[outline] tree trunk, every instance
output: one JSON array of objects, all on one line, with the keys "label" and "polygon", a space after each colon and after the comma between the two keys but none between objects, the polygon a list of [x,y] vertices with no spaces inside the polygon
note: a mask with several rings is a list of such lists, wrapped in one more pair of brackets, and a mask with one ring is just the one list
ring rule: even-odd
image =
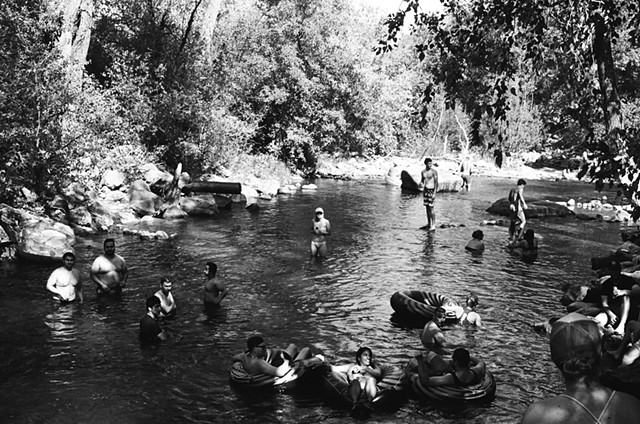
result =
[{"label": "tree trunk", "polygon": [[618,131],[622,129],[621,104],[618,96],[613,57],[612,56],[610,32],[603,18],[600,14],[595,14],[592,18],[594,23],[595,31],[593,43],[593,49],[594,61],[597,67],[598,79],[600,87],[601,105],[603,112],[605,128],[610,136],[608,143],[614,154],[619,152],[621,146],[616,143]]},{"label": "tree trunk", "polygon": [[203,16],[201,25],[205,48],[205,56],[210,59],[212,55],[211,48],[213,41],[213,36],[221,6],[223,0],[205,0]]},{"label": "tree trunk", "polygon": [[81,81],[90,41],[93,22],[94,5],[93,0],[51,0],[49,7],[62,15],[61,33],[58,42],[58,47],[62,55],[68,62],[68,75],[72,83],[79,85]]}]

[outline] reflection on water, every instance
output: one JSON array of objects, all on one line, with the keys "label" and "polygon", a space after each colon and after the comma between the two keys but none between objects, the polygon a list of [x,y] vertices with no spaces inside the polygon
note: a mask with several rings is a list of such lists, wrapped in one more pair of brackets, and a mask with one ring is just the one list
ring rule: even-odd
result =
[{"label": "reflection on water", "polygon": [[[411,399],[397,410],[374,415],[375,421],[515,423],[532,399],[543,397],[562,388],[559,375],[549,360],[547,339],[530,330],[529,324],[562,313],[559,288],[564,284],[590,280],[589,257],[606,253],[620,242],[615,224],[560,218],[530,221],[540,240],[540,254],[532,263],[507,252],[507,227],[484,226],[486,250],[480,256],[463,250],[480,221],[494,218],[484,211],[497,198],[504,197],[515,181],[477,179],[471,192],[438,195],[436,206],[438,224],[452,224],[432,232],[419,229],[427,222],[421,199],[375,181],[318,181],[318,191],[300,193],[262,204],[260,214],[249,214],[240,206],[214,219],[196,219],[168,225],[162,229],[180,234],[175,240],[150,242],[117,235],[117,251],[126,258],[131,274],[123,299],[96,298],[87,272],[93,259],[100,253],[103,237],[78,240],[78,266],[85,284],[85,304],[60,305],[52,302],[45,289],[46,278],[54,268],[21,264],[0,265],[0,411],[4,422],[91,423],[186,422],[343,422],[349,413],[330,406],[314,391],[261,394],[238,392],[229,386],[227,373],[232,355],[244,350],[247,336],[260,332],[271,345],[312,345],[334,363],[351,359],[359,346],[369,345],[381,362],[402,365],[420,349],[419,328],[393,320],[389,299],[397,290],[422,290],[446,294],[462,301],[469,292],[478,294],[485,331],[448,325],[444,332],[450,344],[467,346],[474,354],[483,357],[498,381],[497,399],[488,407],[436,408],[427,402]],[[138,322],[146,312],[145,299],[156,291],[161,276],[169,276],[179,310],[175,319],[162,322],[171,339],[155,350],[142,349],[137,342]],[[589,185],[564,182],[528,182],[525,198],[589,199],[594,193]],[[202,307],[203,263],[214,260],[230,292],[220,309],[207,314]],[[327,259],[309,260],[310,225],[315,207],[322,206],[332,226]]]}]

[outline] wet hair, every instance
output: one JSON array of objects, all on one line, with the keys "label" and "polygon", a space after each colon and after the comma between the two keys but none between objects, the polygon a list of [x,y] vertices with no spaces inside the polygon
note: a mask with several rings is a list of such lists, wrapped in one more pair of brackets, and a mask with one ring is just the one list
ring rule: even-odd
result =
[{"label": "wet hair", "polygon": [[484,238],[484,234],[482,230],[475,230],[472,234],[472,238],[481,240]]},{"label": "wet hair", "polygon": [[62,257],[63,261],[66,257],[70,257],[69,256],[75,260],[75,258],[76,258],[74,253],[72,252],[65,252]]},{"label": "wet hair", "polygon": [[467,298],[466,302],[468,306],[472,308],[478,305],[479,303],[479,301],[478,296],[472,293],[467,297]]},{"label": "wet hair", "polygon": [[367,347],[360,347],[356,353],[356,363],[359,365],[361,365],[360,358],[362,354],[368,351],[370,357],[372,361],[373,359],[373,354],[371,349]]},{"label": "wet hair", "polygon": [[560,366],[560,370],[567,381],[576,381],[584,377],[586,382],[598,382],[600,371],[600,356],[592,356],[590,357],[579,357],[570,359]]},{"label": "wet hair", "polygon": [[113,238],[109,238],[105,239],[103,243],[103,247],[106,246],[107,243],[113,242],[115,245],[115,239]]},{"label": "wet hair", "polygon": [[256,336],[251,336],[247,341],[248,352],[250,353],[254,348],[264,343],[264,339],[260,336],[258,335],[254,335]]},{"label": "wet hair", "polygon": [[432,161],[432,159],[430,158],[425,158],[424,162],[425,166],[427,163],[431,163]]},{"label": "wet hair", "polygon": [[525,233],[523,237],[526,242],[527,240],[527,244],[529,249],[533,249],[534,247],[534,243],[535,235],[534,230],[530,229],[528,229]]},{"label": "wet hair", "polygon": [[207,262],[206,265],[208,268],[208,272],[207,276],[211,278],[214,277],[215,277],[217,270],[217,265],[213,262],[209,261],[211,262]]},{"label": "wet hair", "polygon": [[470,362],[470,356],[469,351],[463,348],[457,348],[453,353],[452,360],[456,362],[459,366],[466,368],[469,366]]},{"label": "wet hair", "polygon": [[146,305],[147,309],[149,309],[157,305],[160,305],[161,303],[159,298],[154,295],[155,296],[150,296],[150,297],[146,299]]},{"label": "wet hair", "polygon": [[526,181],[524,179],[520,179],[517,181],[517,185],[526,185]]},{"label": "wet hair", "polygon": [[171,283],[170,279],[167,277],[162,277],[160,281],[161,286],[162,285],[166,282],[167,282]]}]

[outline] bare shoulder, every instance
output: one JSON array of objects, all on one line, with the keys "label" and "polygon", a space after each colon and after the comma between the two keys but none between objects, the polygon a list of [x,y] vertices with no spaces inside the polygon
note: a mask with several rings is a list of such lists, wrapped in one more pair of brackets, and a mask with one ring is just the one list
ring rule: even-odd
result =
[{"label": "bare shoulder", "polygon": [[558,424],[570,422],[573,416],[573,412],[572,408],[567,408],[560,397],[556,397],[547,399],[535,402],[528,407],[523,416],[522,420],[522,424]]}]

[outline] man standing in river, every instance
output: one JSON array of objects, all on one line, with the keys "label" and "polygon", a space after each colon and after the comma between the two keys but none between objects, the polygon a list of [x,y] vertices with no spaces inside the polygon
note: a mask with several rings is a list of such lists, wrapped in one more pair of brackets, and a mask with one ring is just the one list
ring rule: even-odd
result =
[{"label": "man standing in river", "polygon": [[510,216],[509,242],[514,242],[519,240],[523,233],[526,222],[525,211],[528,208],[523,195],[524,187],[526,183],[524,179],[519,179],[516,187],[510,190],[508,198],[510,211],[509,210]]},{"label": "man standing in river", "polygon": [[217,269],[217,265],[213,262],[207,262],[205,272],[204,295],[204,301],[205,311],[209,313],[215,311],[219,306],[228,293],[228,288],[216,277]]},{"label": "man standing in river", "polygon": [[435,230],[435,208],[434,206],[436,194],[438,190],[438,174],[436,170],[432,168],[432,162],[431,158],[427,158],[424,160],[425,168],[421,174],[421,180],[419,188],[423,188],[423,202],[426,209],[427,221],[427,228],[431,231]]},{"label": "man standing in river", "polygon": [[331,229],[330,222],[324,216],[324,210],[319,206],[315,211],[315,217],[312,221],[312,227],[311,231],[314,235],[311,242],[311,257],[325,257],[327,253],[326,236],[331,235]]},{"label": "man standing in river", "polygon": [[81,304],[83,301],[83,293],[78,270],[73,268],[75,263],[75,255],[71,252],[65,252],[62,259],[64,265],[56,269],[50,276],[47,282],[46,288],[54,295],[54,299],[64,302],[73,302],[77,296]]},{"label": "man standing in river", "polygon": [[104,254],[96,258],[93,263],[90,272],[90,277],[96,284],[96,289],[97,295],[110,294],[121,295],[122,289],[126,284],[128,277],[128,270],[125,262],[123,258],[115,253],[115,240],[112,238],[107,238],[104,242]]}]

